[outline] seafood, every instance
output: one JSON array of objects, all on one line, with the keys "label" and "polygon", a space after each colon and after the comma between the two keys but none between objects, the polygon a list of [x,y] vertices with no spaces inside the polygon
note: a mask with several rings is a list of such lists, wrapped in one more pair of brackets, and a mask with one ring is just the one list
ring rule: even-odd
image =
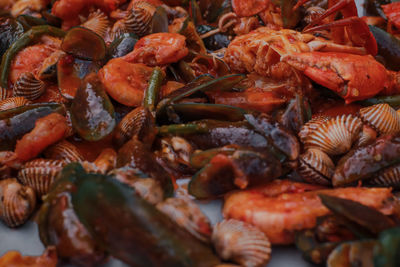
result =
[{"label": "seafood", "polygon": [[76,146],[69,142],[65,140],[63,140],[47,148],[44,152],[44,153],[47,158],[66,161],[64,162],[68,163],[75,162],[80,162],[84,160],[83,156]]},{"label": "seafood", "polygon": [[0,219],[6,223],[10,227],[16,227],[21,225],[25,223],[35,210],[36,206],[36,197],[35,193],[32,188],[28,186],[24,186],[17,182],[16,178],[9,178],[11,179],[0,180]]},{"label": "seafood", "polygon": [[40,267],[45,266],[52,267],[56,267],[58,262],[57,253],[54,247],[48,247],[45,251],[41,256],[22,256],[19,252],[15,251],[10,251],[3,255],[0,259],[0,266],[10,266],[29,267],[27,266],[34,267]]},{"label": "seafood", "polygon": [[390,188],[358,188],[354,187],[331,189],[325,189],[315,185],[311,185],[293,182],[286,180],[276,180],[267,185],[256,188],[233,193],[226,197],[223,212],[224,217],[245,221],[256,226],[267,235],[272,244],[291,244],[294,240],[294,233],[299,230],[313,228],[316,224],[316,218],[328,214],[329,210],[323,206],[318,196],[320,194],[335,196],[359,202],[367,206],[375,208],[386,214],[393,214],[393,207],[385,205],[385,200],[392,196]]},{"label": "seafood", "polygon": [[29,100],[35,100],[39,98],[45,91],[45,83],[42,81],[36,78],[33,74],[28,72],[29,73],[25,73],[21,74],[15,83],[13,88],[14,96],[19,97],[24,97]]},{"label": "seafood", "polygon": [[31,103],[30,101],[23,97],[12,97],[10,98],[5,99],[1,101],[0,102],[0,111],[2,111],[11,109],[26,105]]},{"label": "seafood", "polygon": [[102,11],[98,10],[94,11],[96,12],[91,12],[88,17],[87,21],[84,22],[81,26],[85,28],[89,29],[101,36],[102,36],[103,38],[107,31],[109,26],[109,22],[108,18]]}]

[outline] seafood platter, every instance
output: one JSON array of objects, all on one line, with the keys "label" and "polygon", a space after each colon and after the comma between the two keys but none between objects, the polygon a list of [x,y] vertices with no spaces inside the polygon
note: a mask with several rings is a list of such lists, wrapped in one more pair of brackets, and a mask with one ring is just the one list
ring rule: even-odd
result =
[{"label": "seafood platter", "polygon": [[353,0],[0,0],[0,267],[82,266],[245,267],[284,266],[360,266],[395,267],[400,263],[400,2],[388,0],[358,2]]}]

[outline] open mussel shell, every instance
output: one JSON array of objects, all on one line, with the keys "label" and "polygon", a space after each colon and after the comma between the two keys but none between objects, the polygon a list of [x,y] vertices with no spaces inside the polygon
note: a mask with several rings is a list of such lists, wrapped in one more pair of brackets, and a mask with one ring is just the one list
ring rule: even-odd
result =
[{"label": "open mussel shell", "polygon": [[128,15],[115,23],[111,31],[112,35],[113,35],[114,39],[120,36],[125,33],[133,33],[141,37],[151,33],[152,23],[152,19],[156,9],[153,5],[145,1],[137,1],[133,3],[132,8],[128,11]]},{"label": "open mussel shell", "polygon": [[315,184],[327,185],[331,184],[330,180],[332,177],[334,172],[335,166],[331,159],[327,154],[320,150],[311,148],[306,151],[305,153],[300,156],[298,172],[301,177],[302,177],[304,181]]},{"label": "open mussel shell", "polygon": [[20,75],[20,76],[15,83],[14,86],[13,93],[14,91],[14,96],[24,97],[29,100],[35,100],[39,98],[45,91],[46,87],[45,88],[45,83],[37,78],[31,72],[27,72]]},{"label": "open mussel shell", "polygon": [[396,165],[386,168],[381,172],[374,178],[368,181],[371,185],[383,187],[392,187],[396,189],[400,189],[400,164],[396,164]]},{"label": "open mussel shell", "polygon": [[373,106],[367,107],[360,109],[359,114],[360,118],[366,123],[371,126],[378,131],[378,133],[382,135],[387,134],[396,134],[400,132],[400,117],[394,109],[387,104],[383,103],[384,104],[378,104]]},{"label": "open mussel shell", "polygon": [[360,119],[354,116],[350,115],[342,115],[324,122],[319,127],[304,138],[304,145],[306,149],[311,148],[317,148],[321,150],[329,155],[339,155],[345,153],[350,150],[353,143],[357,137],[362,127],[362,123]]},{"label": "open mussel shell", "polygon": [[219,256],[224,260],[229,260],[238,263],[242,266],[264,266],[269,262],[271,255],[271,245],[268,239],[263,232],[260,231],[257,227],[238,220],[231,219],[215,224],[212,235],[212,241]]},{"label": "open mussel shell", "polygon": [[181,227],[185,228],[187,231],[200,240],[207,243],[210,242],[210,239],[212,231],[210,222],[207,217],[194,202],[188,199],[182,198],[169,198],[162,202],[157,204],[157,209],[167,215]]},{"label": "open mussel shell", "polygon": [[108,57],[111,58],[115,58],[122,57],[133,51],[135,45],[138,40],[138,36],[132,33],[127,33],[120,35],[118,38],[114,39],[112,43],[108,46]]},{"label": "open mussel shell", "polygon": [[34,190],[30,187],[21,185],[15,178],[10,179],[0,180],[0,219],[4,221],[4,223],[10,227],[16,227],[21,225],[26,222],[33,212],[35,208],[36,204],[36,196]]},{"label": "open mussel shell", "polygon": [[11,109],[23,106],[32,103],[24,97],[12,97],[0,101],[0,111],[2,111]]},{"label": "open mussel shell", "polygon": [[96,33],[100,36],[104,37],[108,29],[110,23],[108,18],[101,10],[97,10],[89,14],[87,21],[84,22],[81,26],[85,28],[89,29]]},{"label": "open mussel shell", "polygon": [[44,153],[47,158],[59,160],[63,160],[67,163],[76,162],[80,162],[84,160],[83,156],[76,146],[69,142],[65,140],[63,140],[47,148]]},{"label": "open mussel shell", "polygon": [[1,58],[8,48],[24,33],[24,29],[23,25],[13,18],[11,17],[6,16],[2,16],[1,18],[0,16],[0,58]]},{"label": "open mussel shell", "polygon": [[18,174],[18,178],[24,185],[28,185],[34,189],[38,196],[42,196],[48,193],[51,186],[62,169],[66,162],[59,160],[35,159],[24,164]]}]

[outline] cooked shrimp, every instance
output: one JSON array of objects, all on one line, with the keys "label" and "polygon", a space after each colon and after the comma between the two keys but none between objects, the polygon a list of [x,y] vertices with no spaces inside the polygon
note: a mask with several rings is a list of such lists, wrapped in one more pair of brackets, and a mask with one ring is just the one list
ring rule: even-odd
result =
[{"label": "cooked shrimp", "polygon": [[293,182],[286,180],[276,180],[265,186],[253,189],[237,192],[230,195],[226,198],[223,210],[223,213],[226,218],[232,218],[244,221],[252,224],[260,228],[267,236],[273,244],[290,244],[294,242],[294,235],[296,231],[312,228],[316,225],[316,219],[329,213],[329,211],[320,201],[318,194],[324,194],[331,195],[352,200],[377,209],[386,214],[393,214],[393,207],[385,206],[383,202],[391,196],[391,188],[367,188],[357,187],[329,189],[323,189],[317,186],[306,184]]},{"label": "cooked shrimp", "polygon": [[128,106],[140,106],[143,100],[144,92],[147,87],[150,76],[153,69],[142,64],[135,64],[129,63],[119,57],[115,59],[111,60],[99,71],[99,77],[107,92],[113,99],[122,104]]},{"label": "cooked shrimp", "polygon": [[61,140],[65,135],[68,129],[67,121],[65,117],[57,113],[53,113],[49,115],[37,120],[34,129],[30,132],[23,136],[21,140],[17,141],[15,152],[18,159],[26,161],[34,158],[46,148],[51,145]]},{"label": "cooked shrimp", "polygon": [[0,266],[29,267],[40,267],[44,266],[51,267],[56,267],[58,262],[56,249],[53,247],[48,247],[42,256],[22,256],[19,252],[15,251],[10,251],[3,255],[0,259]]},{"label": "cooked shrimp", "polygon": [[132,52],[123,57],[127,61],[133,63],[142,63],[150,66],[165,65],[171,63],[177,62],[188,54],[188,49],[185,42],[186,38],[182,35],[175,33],[156,33],[154,34],[148,35],[140,39],[136,44]]}]

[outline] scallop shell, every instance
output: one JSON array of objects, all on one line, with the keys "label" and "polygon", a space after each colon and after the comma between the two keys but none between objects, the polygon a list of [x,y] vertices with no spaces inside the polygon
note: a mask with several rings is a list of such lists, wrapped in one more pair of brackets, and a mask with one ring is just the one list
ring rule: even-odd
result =
[{"label": "scallop shell", "polygon": [[46,157],[52,159],[63,160],[67,163],[76,162],[80,162],[84,160],[83,156],[77,148],[76,146],[69,142],[65,140],[63,140],[47,148],[44,153]]},{"label": "scallop shell", "polygon": [[139,178],[141,174],[136,170],[130,167],[123,167],[121,168],[115,169],[108,173],[108,174],[112,176],[119,181],[135,189],[135,192],[150,203],[154,205],[163,201],[164,197],[164,194],[159,182],[152,178]]},{"label": "scallop shell", "polygon": [[121,34],[126,33],[134,33],[140,37],[147,35],[151,29],[152,18],[155,11],[155,7],[149,3],[144,1],[137,1],[139,2],[134,2],[132,8],[127,16],[127,17],[117,21],[114,25],[111,31],[113,38],[118,38]]},{"label": "scallop shell", "polygon": [[376,129],[378,133],[382,135],[387,134],[395,134],[400,132],[400,117],[395,110],[385,103],[383,103],[360,109],[359,114],[360,118],[366,123]]},{"label": "scallop shell", "polygon": [[298,172],[300,175],[306,182],[314,184],[329,185],[331,184],[330,180],[334,174],[335,166],[334,164],[328,155],[322,151],[318,149],[313,149],[309,149],[303,154],[300,157]]},{"label": "scallop shell", "polygon": [[396,189],[400,189],[400,164],[398,164],[391,167],[385,169],[375,178],[368,181],[371,185],[383,187],[392,187]]},{"label": "scallop shell", "polygon": [[316,130],[325,122],[331,118],[329,117],[323,116],[319,116],[310,120],[302,126],[298,134],[301,141],[303,142],[310,133]]},{"label": "scallop shell", "polygon": [[32,73],[28,72],[20,75],[14,85],[14,96],[20,96],[24,97],[29,100],[35,100],[39,98],[45,91],[45,83],[42,81],[36,78]]},{"label": "scallop shell", "polygon": [[215,225],[212,234],[212,241],[219,256],[224,260],[232,261],[238,263],[242,266],[264,266],[269,262],[271,254],[271,245],[268,239],[263,232],[260,231],[257,227],[238,220],[230,219],[229,220],[225,220]]},{"label": "scallop shell", "polygon": [[47,194],[52,184],[55,180],[57,176],[62,169],[65,164],[63,160],[37,159],[35,159],[26,163],[21,169],[18,174],[18,179],[25,185],[27,185],[33,188],[38,196],[41,196]]},{"label": "scallop shell", "polygon": [[210,239],[212,231],[211,225],[209,220],[207,217],[194,202],[188,199],[184,198],[169,198],[163,202],[157,204],[157,209],[167,215],[181,227],[185,229],[198,239],[206,243],[210,242]]},{"label": "scallop shell", "polygon": [[97,10],[89,14],[87,21],[82,24],[81,26],[91,30],[103,37],[104,37],[107,30],[110,24],[108,18],[102,11],[98,10]]},{"label": "scallop shell", "polygon": [[0,101],[0,111],[2,111],[15,108],[22,106],[24,106],[31,103],[30,101],[23,97],[13,97]]},{"label": "scallop shell", "polygon": [[16,227],[24,224],[34,211],[36,204],[36,198],[34,190],[30,187],[21,185],[15,178],[0,181],[0,218],[10,227]]},{"label": "scallop shell", "polygon": [[357,138],[360,131],[362,127],[362,123],[360,119],[354,116],[350,115],[343,115],[335,118],[330,119],[321,124],[317,129],[311,132],[305,137],[304,144],[306,149],[313,148],[317,148],[321,150],[329,155],[339,155],[349,151],[353,143]]},{"label": "scallop shell", "polygon": [[138,139],[145,142],[146,139],[150,138],[149,130],[151,131],[154,126],[154,122],[150,113],[148,110],[142,107],[138,107],[133,110],[126,115],[121,121],[116,128],[114,138],[115,143],[119,146],[123,146],[122,145],[134,136],[138,136]]}]

